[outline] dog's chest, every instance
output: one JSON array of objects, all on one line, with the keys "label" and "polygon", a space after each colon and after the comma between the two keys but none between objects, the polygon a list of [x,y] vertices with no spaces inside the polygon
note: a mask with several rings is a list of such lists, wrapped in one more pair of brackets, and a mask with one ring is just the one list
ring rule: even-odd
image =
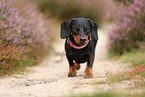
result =
[{"label": "dog's chest", "polygon": [[68,57],[72,57],[70,58],[72,59],[76,62],[79,63],[83,63],[87,61],[89,55],[87,51],[81,50],[83,51],[79,50],[72,50],[66,53],[70,56]]}]

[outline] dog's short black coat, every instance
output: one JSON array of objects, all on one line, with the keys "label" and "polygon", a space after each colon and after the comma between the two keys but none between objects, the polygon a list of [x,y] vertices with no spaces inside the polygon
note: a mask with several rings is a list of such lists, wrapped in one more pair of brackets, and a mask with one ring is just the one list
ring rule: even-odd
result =
[{"label": "dog's short black coat", "polygon": [[[61,33],[60,35],[62,39],[64,39],[66,38],[65,46],[66,56],[68,60],[70,68],[71,69],[71,67],[75,67],[74,66],[75,63],[79,64],[82,63],[87,62],[87,64],[88,68],[86,68],[86,72],[85,77],[93,77],[92,73],[91,72],[93,71],[89,71],[89,69],[92,70],[93,62],[94,62],[95,52],[95,48],[97,43],[98,37],[98,32],[97,34],[98,29],[98,25],[93,21],[89,19],[83,18],[73,18],[71,19],[70,19],[61,23]],[[69,70],[69,72],[68,76],[71,77],[75,76],[76,73],[75,72],[74,68],[72,68],[72,70]],[[80,49],[75,48],[70,45],[69,41],[70,41],[75,45],[79,47],[80,45],[80,47],[86,44],[86,46]],[[89,41],[88,43],[86,42]]]}]

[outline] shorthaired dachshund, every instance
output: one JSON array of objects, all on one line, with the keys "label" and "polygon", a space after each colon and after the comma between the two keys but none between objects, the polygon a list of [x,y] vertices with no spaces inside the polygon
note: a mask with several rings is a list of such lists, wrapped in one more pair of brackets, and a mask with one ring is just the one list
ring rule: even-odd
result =
[{"label": "shorthaired dachshund", "polygon": [[91,78],[93,77],[92,68],[94,60],[95,54],[95,48],[97,43],[98,37],[97,31],[98,29],[98,25],[93,21],[89,19],[83,18],[73,18],[68,20],[67,20],[62,23],[61,24],[61,32],[60,37],[63,39],[67,38],[66,39],[65,46],[66,56],[68,60],[69,64],[69,68],[68,77],[72,77],[76,76],[76,70],[79,70],[80,68],[80,63],[84,63],[87,62],[86,71],[85,69],[85,74],[84,78]]}]

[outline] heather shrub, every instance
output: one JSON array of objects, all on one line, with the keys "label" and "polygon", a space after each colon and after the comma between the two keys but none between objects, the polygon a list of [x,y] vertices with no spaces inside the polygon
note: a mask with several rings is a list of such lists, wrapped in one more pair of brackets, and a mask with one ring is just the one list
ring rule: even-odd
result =
[{"label": "heather shrub", "polygon": [[118,16],[115,21],[114,25],[109,33],[110,38],[110,42],[109,47],[110,45],[110,50],[114,52],[114,53],[121,54],[124,52],[129,51],[134,48],[138,48],[139,47],[138,42],[142,42],[145,41],[145,9],[145,5],[144,0],[134,0],[134,2],[133,3],[125,2],[129,5],[127,6],[126,6],[123,4],[121,4],[123,9],[119,10],[118,11]]},{"label": "heather shrub", "polygon": [[116,1],[126,4],[127,4],[127,2],[133,3],[134,0],[113,0]]},{"label": "heather shrub", "polygon": [[13,69],[16,65],[19,65],[17,64],[18,62],[20,66],[21,64],[22,66],[21,62],[22,64],[21,59],[20,55],[21,57],[21,52],[19,52],[17,48],[13,46],[9,45],[6,43],[6,45],[1,44],[0,47],[1,48],[0,53],[0,73],[1,71],[0,76],[4,75],[2,74],[11,73]]},{"label": "heather shrub", "polygon": [[20,2],[22,8],[19,8],[19,7],[14,4],[16,4],[21,1],[17,0],[14,0],[16,1],[11,0],[0,0],[0,70],[6,66],[9,65],[8,67],[13,65],[14,66],[19,63],[19,64],[23,62],[21,61],[24,60],[32,62],[33,64],[38,62],[40,61],[39,59],[47,52],[49,45],[50,33],[48,33],[49,28],[46,29],[45,24],[44,17],[43,19],[43,14],[41,14],[37,11],[37,7],[36,5],[29,2],[27,1],[29,0],[22,1]]}]

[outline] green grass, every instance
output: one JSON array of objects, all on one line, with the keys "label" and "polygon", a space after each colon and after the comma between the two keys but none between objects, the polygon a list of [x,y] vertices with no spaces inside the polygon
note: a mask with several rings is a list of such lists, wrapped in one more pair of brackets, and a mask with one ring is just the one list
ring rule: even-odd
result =
[{"label": "green grass", "polygon": [[124,94],[117,93],[109,92],[101,92],[99,93],[90,94],[86,94],[75,96],[70,96],[73,97],[128,97],[128,95]]},{"label": "green grass", "polygon": [[124,63],[131,63],[132,65],[130,66],[136,66],[140,65],[145,66],[145,47],[144,49],[134,50],[131,52],[125,54],[120,57],[121,61],[122,59]]},{"label": "green grass", "polygon": [[106,91],[108,92],[100,92],[92,94],[86,94],[74,96],[69,96],[72,97],[145,97],[145,92],[143,92],[139,94],[135,93],[137,94],[130,94],[120,93],[113,91],[115,92],[111,91]]},{"label": "green grass", "polygon": [[[1,69],[0,76],[1,78],[7,76],[5,75],[9,75],[9,76],[15,73],[16,74],[24,74],[22,73],[26,71],[25,67],[32,66],[34,65],[32,63],[25,60],[19,60],[19,62],[15,62],[15,65],[14,66],[10,66],[7,68],[1,68],[0,71]],[[27,69],[27,71],[28,71],[28,70]]]},{"label": "green grass", "polygon": [[128,80],[134,80],[135,86],[137,88],[144,87],[145,85],[143,79],[145,79],[145,47],[144,43],[143,43],[141,48],[139,49],[135,49],[130,52],[123,54],[125,55],[115,57],[115,59],[117,59],[121,60],[124,64],[125,65],[126,63],[130,63],[130,66],[123,71],[120,71],[116,73],[106,73],[107,77],[106,83],[123,82],[121,81]]}]

